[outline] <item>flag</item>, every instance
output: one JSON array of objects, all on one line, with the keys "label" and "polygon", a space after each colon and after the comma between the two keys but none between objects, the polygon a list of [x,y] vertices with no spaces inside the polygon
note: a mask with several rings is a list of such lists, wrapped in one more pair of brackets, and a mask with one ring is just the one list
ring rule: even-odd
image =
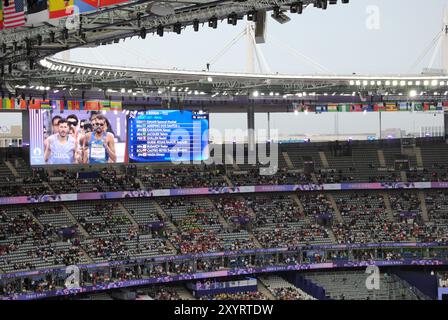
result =
[{"label": "flag", "polygon": [[99,101],[86,101],[84,106],[84,110],[95,111],[101,110],[100,109],[100,105]]},{"label": "flag", "polygon": [[15,100],[14,109],[26,109],[26,101],[24,99],[18,98],[16,99]]},{"label": "flag", "polygon": [[0,0],[0,30],[4,29],[3,28],[3,1]]},{"label": "flag", "polygon": [[70,110],[81,110],[81,105],[80,101],[72,100],[68,100],[67,103],[67,109]]},{"label": "flag", "polygon": [[318,112],[327,112],[327,106],[325,105],[317,105],[315,111]]},{"label": "flag", "polygon": [[130,0],[99,0],[99,3],[100,7],[104,7],[112,5],[116,5],[117,4],[128,2]]},{"label": "flag", "polygon": [[114,111],[121,111],[122,109],[122,101],[111,101],[111,110]]},{"label": "flag", "polygon": [[423,107],[422,103],[414,103],[413,106],[415,111],[423,111]]},{"label": "flag", "polygon": [[405,102],[400,102],[399,105],[399,111],[407,111],[411,108],[409,108],[409,103]]},{"label": "flag", "polygon": [[3,28],[6,29],[15,28],[20,27],[25,25],[24,2],[24,0],[10,0],[8,6],[4,6],[3,11]]},{"label": "flag", "polygon": [[3,98],[2,101],[2,109],[12,109],[14,106],[14,99],[8,98]]},{"label": "flag", "polygon": [[31,26],[41,24],[46,21],[47,21],[49,16],[48,5],[46,0],[27,0],[27,9],[26,24],[27,26]]},{"label": "flag", "polygon": [[49,1],[49,18],[52,19],[56,19],[72,15],[74,11],[74,0],[53,0]]},{"label": "flag", "polygon": [[40,100],[35,99],[31,99],[29,102],[29,109],[37,110],[40,109]]},{"label": "flag", "polygon": [[98,104],[100,104],[100,110],[106,111],[110,111],[110,101],[106,100],[107,101],[102,101]]},{"label": "flag", "polygon": [[79,9],[79,13],[83,13],[96,11],[99,6],[99,0],[75,0],[74,2],[76,7]]},{"label": "flag", "polygon": [[341,112],[350,112],[350,104],[339,104],[338,107],[338,111]]},{"label": "flag", "polygon": [[373,110],[376,112],[380,112],[384,111],[384,103],[378,103],[374,105]]},{"label": "flag", "polygon": [[56,110],[60,110],[60,111],[64,110],[64,101],[62,100],[52,100],[51,103],[51,109]]},{"label": "flag", "polygon": [[45,109],[49,110],[52,109],[51,105],[49,100],[39,100],[40,105],[40,109]]},{"label": "flag", "polygon": [[328,112],[337,112],[338,110],[338,105],[336,104],[328,104],[327,109]]},{"label": "flag", "polygon": [[428,111],[429,109],[429,104],[427,103],[423,103],[423,109],[424,111]]},{"label": "flag", "polygon": [[396,103],[386,103],[386,111],[398,111],[398,109]]},{"label": "flag", "polygon": [[350,109],[352,109],[349,111],[354,112],[362,112],[363,110],[362,105],[358,104],[353,104]]}]

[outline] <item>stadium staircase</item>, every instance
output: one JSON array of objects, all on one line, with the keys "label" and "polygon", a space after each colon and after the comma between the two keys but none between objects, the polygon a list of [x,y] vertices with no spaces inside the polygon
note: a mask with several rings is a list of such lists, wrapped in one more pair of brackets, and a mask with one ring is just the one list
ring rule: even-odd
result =
[{"label": "stadium staircase", "polygon": [[290,169],[294,169],[294,166],[287,152],[282,152],[282,154],[284,158],[288,168]]},{"label": "stadium staircase", "polygon": [[223,178],[225,182],[226,182],[229,187],[233,187],[234,186],[230,179],[227,175],[223,175]]},{"label": "stadium staircase", "polygon": [[154,201],[154,206],[159,214],[163,219],[163,221],[168,229],[169,230],[172,232],[178,232],[178,230],[177,228],[172,222],[166,213],[161,207],[157,201]]},{"label": "stadium staircase", "polygon": [[133,227],[138,229],[139,227],[138,223],[135,220],[126,207],[120,202],[118,202],[118,205],[121,210],[126,216],[129,220],[133,226]]},{"label": "stadium staircase", "polygon": [[389,220],[393,221],[394,220],[394,216],[391,204],[390,199],[387,193],[381,193],[381,194],[383,198],[386,210],[386,211],[388,215]]},{"label": "stadium staircase", "polygon": [[292,194],[291,197],[292,200],[297,204],[299,208],[299,212],[302,214],[305,214],[305,211],[303,205],[297,195],[298,194]]},{"label": "stadium staircase", "polygon": [[256,237],[250,232],[249,233],[249,238],[252,243],[258,248],[263,248],[263,247]]},{"label": "stadium staircase", "polygon": [[184,286],[179,285],[177,286],[173,286],[172,288],[179,296],[181,300],[197,300],[191,293],[191,292],[187,290]]},{"label": "stadium staircase", "polygon": [[6,165],[13,175],[13,176],[17,178],[21,176],[19,174],[18,172],[14,166],[12,165],[10,161],[4,161],[5,165]]},{"label": "stadium staircase", "polygon": [[381,166],[382,167],[384,168],[387,167],[386,161],[385,159],[383,150],[377,150],[378,159]]},{"label": "stadium staircase", "polygon": [[336,218],[338,223],[343,223],[343,219],[339,209],[335,200],[332,194],[328,193],[327,196],[327,198],[330,202],[332,206],[335,213]]},{"label": "stadium staircase", "polygon": [[402,183],[403,182],[408,182],[407,175],[405,171],[400,171],[400,175]]},{"label": "stadium staircase", "polygon": [[312,179],[313,183],[318,184],[318,181],[316,176],[314,172],[310,174],[310,175]]},{"label": "stadium staircase", "polygon": [[257,282],[257,286],[258,292],[259,292],[266,296],[270,300],[277,300],[275,297],[267,287],[263,281],[262,281],[260,277]]},{"label": "stadium staircase", "polygon": [[142,182],[139,178],[135,177],[135,180],[138,184],[141,190],[145,190],[146,188]]},{"label": "stadium staircase", "polygon": [[425,197],[425,195],[423,191],[419,191],[418,193],[418,197],[420,201],[420,206],[421,210],[422,218],[425,223],[429,221],[428,209],[427,208]]},{"label": "stadium staircase", "polygon": [[28,216],[32,217],[33,221],[37,223],[42,229],[45,229],[43,224],[39,221],[40,220],[36,218],[29,208],[25,206],[24,209],[24,210]]},{"label": "stadium staircase", "polygon": [[216,213],[218,218],[219,223],[223,226],[225,227],[223,228],[229,229],[231,228],[229,224],[221,214],[216,208],[214,204],[211,199],[207,197],[208,198],[203,198],[209,203],[210,207],[214,208],[214,213]]},{"label": "stadium staircase", "polygon": [[324,152],[320,151],[319,150],[319,155],[323,168],[328,169],[330,167],[329,164],[328,160]]},{"label": "stadium staircase", "polygon": [[[65,205],[62,205],[63,211],[68,218],[76,225],[78,229],[84,237],[89,238],[90,236],[87,231],[83,228],[81,224],[79,224],[77,220],[70,211],[70,210],[67,209]],[[88,256],[87,253],[86,255]]]},{"label": "stadium staircase", "polygon": [[424,167],[423,159],[421,151],[421,148],[419,147],[415,147],[415,154],[417,163],[419,167]]}]

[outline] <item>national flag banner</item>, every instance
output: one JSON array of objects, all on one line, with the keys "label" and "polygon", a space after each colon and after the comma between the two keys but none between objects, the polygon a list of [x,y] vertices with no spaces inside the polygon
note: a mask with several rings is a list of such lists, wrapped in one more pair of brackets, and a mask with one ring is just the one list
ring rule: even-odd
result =
[{"label": "national flag banner", "polygon": [[67,103],[67,109],[70,110],[81,110],[81,105],[80,101],[74,100],[68,100]]},{"label": "national flag banner", "polygon": [[3,29],[10,29],[20,27],[25,25],[24,1],[25,0],[9,0],[9,6],[4,6],[3,11]]},{"label": "national flag banner", "polygon": [[76,13],[81,13],[92,12],[98,10],[99,4],[99,0],[76,0],[74,1],[75,7],[80,11]]},{"label": "national flag banner", "polygon": [[122,109],[122,101],[111,101],[111,110],[114,111],[121,111]]},{"label": "national flag banner", "polygon": [[327,106],[325,105],[317,105],[315,111],[316,113],[321,112],[327,112]]},{"label": "national flag banner", "polygon": [[386,106],[385,107],[386,111],[390,112],[394,111],[398,111],[397,104],[395,103],[386,103]]},{"label": "national flag banner", "polygon": [[2,101],[2,109],[13,109],[14,107],[14,99],[10,98],[3,98]]},{"label": "national flag banner", "polygon": [[3,28],[3,1],[0,0],[0,30],[4,29]]},{"label": "national flag banner", "polygon": [[429,110],[434,111],[438,110],[437,109],[437,104],[433,103],[430,103]]},{"label": "national flag banner", "polygon": [[423,104],[418,102],[414,103],[413,104],[413,109],[416,111],[421,111],[425,110],[423,108]]},{"label": "national flag banner", "polygon": [[15,101],[14,105],[14,109],[20,109],[22,110],[27,108],[26,103],[26,101],[24,99],[18,98],[13,100]]},{"label": "national flag banner", "polygon": [[442,102],[438,102],[437,105],[437,110],[439,111],[443,111],[444,110],[443,105],[443,103]]},{"label": "national flag banner", "polygon": [[99,111],[100,109],[100,102],[98,101],[86,101],[84,105],[84,110],[93,111]]},{"label": "national flag banner", "polygon": [[429,111],[430,107],[429,108],[429,103],[423,103],[423,110],[425,111]]},{"label": "national flag banner", "polygon": [[40,109],[40,100],[36,99],[31,99],[29,102],[29,109],[36,110]]},{"label": "national flag banner", "polygon": [[350,104],[339,104],[338,107],[338,111],[341,112],[350,112]]},{"label": "national flag banner", "polygon": [[52,19],[57,19],[72,15],[74,12],[74,0],[53,0],[49,1],[49,18]]},{"label": "national flag banner", "polygon": [[408,102],[400,102],[399,105],[399,111],[407,111],[411,110],[410,105]]},{"label": "national flag banner", "polygon": [[115,5],[123,3],[129,2],[129,0],[99,0],[99,3],[100,7],[104,7],[108,6]]},{"label": "national flag banner", "polygon": [[27,0],[27,6],[26,25],[29,26],[39,25],[44,23],[44,22],[48,20],[49,14],[48,8],[48,4],[46,0]]},{"label": "national flag banner", "polygon": [[48,110],[52,109],[51,104],[49,100],[40,100],[40,109],[43,109]]},{"label": "national flag banner", "polygon": [[107,101],[101,101],[100,104],[100,110],[105,111],[110,111],[110,101],[106,100]]},{"label": "national flag banner", "polygon": [[373,111],[373,105],[365,104],[363,105],[362,106],[362,107],[363,113],[364,111],[369,112]]},{"label": "national flag banner", "polygon": [[384,103],[378,103],[374,105],[374,111],[376,112],[380,112],[384,111],[385,107],[384,109]]},{"label": "national flag banner", "polygon": [[337,112],[338,110],[338,105],[336,104],[328,104],[327,108],[328,112]]},{"label": "national flag banner", "polygon": [[350,110],[352,112],[362,112],[363,110],[362,105],[358,104],[352,104]]},{"label": "national flag banner", "polygon": [[60,111],[64,110],[64,101],[62,100],[52,100],[51,103],[51,109],[56,110],[60,110]]}]

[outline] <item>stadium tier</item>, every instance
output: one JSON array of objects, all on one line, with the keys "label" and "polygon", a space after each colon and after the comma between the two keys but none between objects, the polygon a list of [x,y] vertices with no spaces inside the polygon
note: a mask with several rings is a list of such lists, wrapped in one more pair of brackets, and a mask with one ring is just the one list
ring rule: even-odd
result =
[{"label": "stadium tier", "polygon": [[[160,196],[74,201],[57,201],[19,205],[2,205],[0,213],[0,294],[3,299],[20,299],[57,296],[62,293],[75,294],[78,290],[64,291],[66,266],[77,265],[80,269],[80,284],[85,294],[116,287],[120,283],[123,287],[164,282],[165,287],[140,290],[140,295],[154,299],[178,299],[178,294],[171,283],[181,280],[205,279],[218,270],[223,277],[255,274],[264,290],[233,293],[203,294],[200,299],[313,299],[317,298],[340,299],[364,298],[369,299],[417,299],[425,296],[411,290],[399,276],[394,274],[388,278],[386,287],[374,295],[361,289],[362,271],[322,274],[304,273],[303,269],[352,267],[356,268],[370,262],[379,266],[445,264],[448,258],[448,191],[444,189],[426,189],[410,188],[403,190],[386,188],[379,190],[362,189],[372,180],[382,181],[383,170],[378,177],[365,176],[366,169],[378,166],[381,160],[358,161],[360,153],[373,153],[379,142],[353,143],[351,154],[322,160],[322,153],[329,153],[325,145],[288,144],[281,147],[294,160],[303,148],[316,163],[314,168],[304,168],[300,161],[294,161],[294,168],[283,167],[274,175],[261,177],[245,173],[236,175],[233,169],[206,165],[178,167],[137,166],[135,171],[119,165],[80,171],[76,168],[36,170],[24,167],[18,178],[13,170],[7,173],[2,196],[39,196],[44,189],[48,194],[145,190],[160,188],[193,188],[241,185],[320,184],[322,178],[333,184],[335,177],[319,174],[325,168],[337,171],[338,180],[361,184],[360,190],[309,190],[180,196]],[[318,295],[294,282],[287,273],[282,277],[257,275],[268,270],[286,272],[296,270],[300,276],[323,288],[326,293]],[[391,160],[399,150],[392,140],[380,147]],[[406,177],[408,170],[395,169],[393,161],[386,160],[386,168],[399,177]],[[433,161],[422,152],[422,169],[431,172]],[[431,147],[442,155],[447,148],[444,142],[433,141]],[[11,159],[3,159],[3,171],[11,170]],[[349,177],[340,170],[350,162]],[[14,182],[27,188],[14,188]],[[32,179],[32,183],[22,183],[23,179]],[[344,285],[353,287],[345,291]],[[258,166],[248,172],[256,172]]]}]

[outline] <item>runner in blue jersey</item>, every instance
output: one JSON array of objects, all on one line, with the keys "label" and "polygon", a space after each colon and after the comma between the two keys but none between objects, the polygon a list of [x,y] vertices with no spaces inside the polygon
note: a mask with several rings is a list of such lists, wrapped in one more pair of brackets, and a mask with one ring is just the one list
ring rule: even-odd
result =
[{"label": "runner in blue jersey", "polygon": [[76,153],[77,147],[77,143],[73,137],[69,135],[69,125],[65,119],[60,119],[58,123],[58,130],[57,134],[52,135],[47,138],[44,143],[45,148],[44,157],[46,164],[72,164],[77,163],[77,158]]},{"label": "runner in blue jersey", "polygon": [[106,118],[102,115],[97,115],[92,122],[93,132],[89,132],[84,136],[83,141],[84,151],[83,162],[87,164],[108,163],[115,163],[116,161],[115,143],[113,134],[106,132]]}]

